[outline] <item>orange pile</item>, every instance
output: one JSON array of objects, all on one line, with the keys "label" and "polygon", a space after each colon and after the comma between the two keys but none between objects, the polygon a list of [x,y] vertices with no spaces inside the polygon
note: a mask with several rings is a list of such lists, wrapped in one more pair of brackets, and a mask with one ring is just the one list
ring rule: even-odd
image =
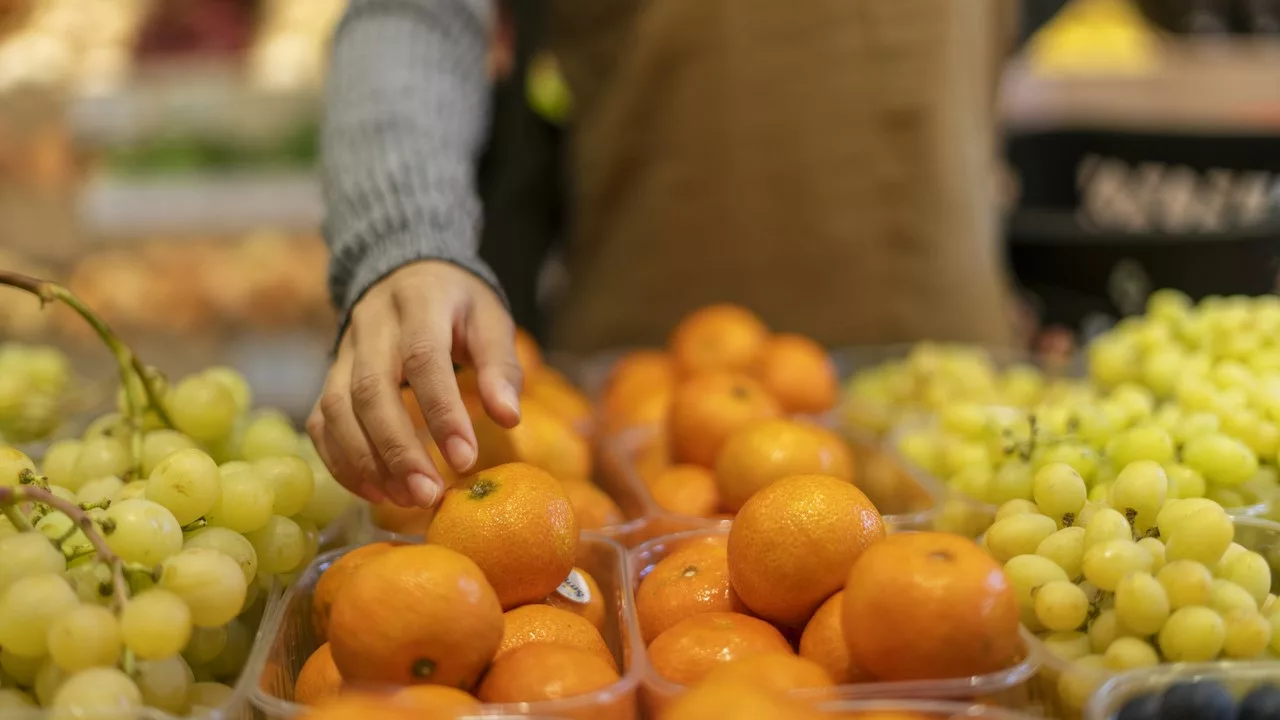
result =
[{"label": "orange pile", "polygon": [[[772,482],[746,500],[728,533],[682,543],[653,565],[638,586],[635,606],[653,670],[668,681],[684,686],[713,681],[724,690],[725,666],[743,665],[737,686],[768,686],[767,676],[779,677],[790,689],[862,682],[957,678],[989,673],[1016,664],[1023,650],[1018,634],[1018,609],[1014,592],[998,566],[972,540],[938,533],[887,534],[881,516],[866,496],[844,479],[825,475],[792,475]],[[777,655],[795,656],[807,662],[788,664]],[[758,665],[775,668],[766,672],[749,670]]]},{"label": "orange pile", "polygon": [[[309,657],[294,683],[294,701],[317,707],[312,717],[339,718],[382,702],[389,717],[407,707],[422,717],[452,717],[481,703],[535,702],[594,692],[619,681],[618,665],[600,630],[605,624],[605,600],[595,579],[576,566],[579,528],[565,489],[551,475],[529,464],[513,463],[484,470],[462,479],[446,492],[427,533],[428,545],[377,543],[356,548],[335,561],[322,575],[312,597],[312,619],[317,638],[328,640]],[[388,699],[385,693],[407,687]]]}]

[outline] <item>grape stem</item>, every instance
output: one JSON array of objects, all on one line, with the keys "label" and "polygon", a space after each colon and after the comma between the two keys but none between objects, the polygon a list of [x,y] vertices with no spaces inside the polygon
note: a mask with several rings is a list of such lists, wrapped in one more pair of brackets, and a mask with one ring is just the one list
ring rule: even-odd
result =
[{"label": "grape stem", "polygon": [[[165,427],[172,429],[174,425],[165,408],[151,373],[136,355],[102,319],[68,289],[58,284],[9,271],[0,270],[0,283],[33,294],[44,304],[60,302],[70,308],[88,323],[114,356],[118,367],[132,430],[133,478],[141,478],[144,415],[146,406],[151,408]],[[136,375],[137,383],[131,381]],[[142,397],[138,392],[141,385]]]},{"label": "grape stem", "polygon": [[8,517],[10,510],[16,510],[16,505],[23,502],[42,503],[67,516],[81,530],[94,549],[99,561],[110,568],[112,576],[113,602],[117,612],[121,611],[129,596],[124,577],[124,562],[108,546],[96,527],[92,518],[75,504],[66,500],[35,484],[35,474],[25,469],[20,475],[21,484],[16,487],[0,487],[0,504]]}]

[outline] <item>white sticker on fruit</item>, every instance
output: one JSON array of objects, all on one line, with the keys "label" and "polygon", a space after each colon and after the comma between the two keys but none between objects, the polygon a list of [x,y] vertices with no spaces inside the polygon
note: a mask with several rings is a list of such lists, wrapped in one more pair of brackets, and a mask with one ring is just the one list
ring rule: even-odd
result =
[{"label": "white sticker on fruit", "polygon": [[591,593],[583,574],[575,568],[558,588],[557,592],[566,599],[572,602],[583,604],[588,604],[591,600]]}]

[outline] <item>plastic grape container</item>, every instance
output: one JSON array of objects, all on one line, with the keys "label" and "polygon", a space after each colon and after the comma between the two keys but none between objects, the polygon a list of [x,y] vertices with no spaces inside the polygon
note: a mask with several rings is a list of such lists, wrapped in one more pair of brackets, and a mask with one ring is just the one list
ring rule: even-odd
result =
[{"label": "plastic grape container", "polygon": [[[1180,668],[1197,667],[1246,668],[1269,664],[1252,661],[1223,662],[1200,665],[1163,664],[1145,671],[1122,673],[1088,667],[1062,658],[1051,653],[1041,640],[1030,633],[1023,633],[1028,636],[1031,659],[1038,663],[1040,670],[1033,685],[1035,701],[1043,707],[1046,715],[1073,720],[1085,717],[1084,711],[1096,694],[1100,694],[1108,682],[1137,673],[1148,673],[1152,674],[1181,672]],[[1235,527],[1235,542],[1265,557],[1270,567],[1272,575],[1272,593],[1280,589],[1280,523],[1249,517],[1237,517],[1233,519]],[[1272,663],[1275,672],[1280,676],[1280,663]]]},{"label": "plastic grape container", "polygon": [[[258,716],[252,706],[250,698],[267,661],[267,652],[270,640],[278,621],[284,588],[277,579],[266,592],[265,603],[262,616],[244,667],[232,688],[232,694],[220,705],[201,716],[201,720],[258,720]],[[5,720],[55,720],[68,716],[56,713],[46,708],[34,708],[27,710],[4,708],[0,715]],[[143,708],[135,715],[128,716],[133,720],[178,720],[178,716],[153,708]],[[74,715],[81,720],[97,720],[97,715],[91,713]],[[115,720],[121,716],[117,713],[101,713],[102,720]]]},{"label": "plastic grape container", "polygon": [[[973,701],[1007,707],[1024,707],[1029,699],[1029,682],[1038,669],[1029,652],[1027,657],[1013,666],[991,674],[942,680],[853,684],[838,686],[834,695],[837,700],[859,700],[905,698]],[[711,537],[728,537],[728,528],[718,528],[686,531],[653,539],[630,551],[630,568],[633,586],[637,588],[651,569],[675,550],[693,541]],[[657,713],[686,688],[662,677],[648,664],[646,654],[641,694],[645,708],[651,715]]]},{"label": "plastic grape container", "polygon": [[[599,533],[583,532],[579,541],[577,564],[595,578],[606,600],[606,625],[603,634],[622,670],[620,680],[612,686],[586,695],[554,701],[484,706],[483,716],[529,715],[584,720],[634,720],[636,713],[636,693],[643,671],[643,663],[639,661],[641,641],[632,603],[631,577],[627,569],[625,548]],[[345,548],[321,555],[284,593],[270,634],[263,639],[264,670],[252,691],[251,700],[259,715],[270,720],[287,720],[296,716],[306,708],[292,701],[295,681],[302,665],[319,644],[311,626],[312,593],[322,573],[336,560],[353,548]]]},{"label": "plastic grape container", "polygon": [[1264,684],[1280,684],[1280,662],[1244,662],[1221,662],[1198,664],[1167,665],[1120,674],[1107,681],[1094,695],[1087,705],[1084,716],[1088,720],[1113,720],[1127,701],[1142,694],[1162,691],[1176,683],[1216,682],[1222,685],[1238,700],[1255,687]]}]

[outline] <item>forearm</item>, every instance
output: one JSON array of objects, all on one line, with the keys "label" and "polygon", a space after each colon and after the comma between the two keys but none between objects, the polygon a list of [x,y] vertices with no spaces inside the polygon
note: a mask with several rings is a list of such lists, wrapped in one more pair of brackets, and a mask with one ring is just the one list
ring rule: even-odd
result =
[{"label": "forearm", "polygon": [[345,315],[368,287],[400,266],[417,260],[436,259],[457,263],[496,286],[491,272],[478,258],[480,209],[475,187],[476,158],[487,128],[489,94],[486,60],[491,14],[487,0],[354,0],[335,36],[325,107],[322,171],[327,212],[325,234],[332,253],[330,287],[334,305]]}]

